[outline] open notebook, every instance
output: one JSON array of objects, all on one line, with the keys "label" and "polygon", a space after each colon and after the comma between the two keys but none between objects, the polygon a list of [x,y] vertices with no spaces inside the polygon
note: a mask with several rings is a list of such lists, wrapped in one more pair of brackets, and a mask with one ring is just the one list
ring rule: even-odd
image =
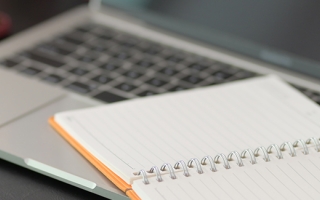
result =
[{"label": "open notebook", "polygon": [[168,200],[175,199],[287,199],[320,199],[320,146],[319,142],[320,132],[320,111],[319,107],[290,86],[273,76],[266,76],[210,87],[163,95],[132,100],[91,108],[55,114],[50,120],[51,125],[84,156],[132,199]]}]

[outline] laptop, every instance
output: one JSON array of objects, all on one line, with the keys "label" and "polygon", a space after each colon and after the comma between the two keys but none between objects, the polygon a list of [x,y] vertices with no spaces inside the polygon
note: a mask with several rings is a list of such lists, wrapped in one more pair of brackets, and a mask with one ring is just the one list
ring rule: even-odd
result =
[{"label": "laptop", "polygon": [[135,98],[144,98],[148,96],[220,84],[272,73],[281,77],[320,105],[320,39],[319,13],[320,2],[304,2],[298,0],[245,2],[201,0],[197,1],[175,0],[93,0],[86,6],[81,6],[4,41],[0,45],[0,157],[10,162],[110,199],[129,199],[87,161],[48,125],[47,120],[53,114],[61,111],[117,102]]}]

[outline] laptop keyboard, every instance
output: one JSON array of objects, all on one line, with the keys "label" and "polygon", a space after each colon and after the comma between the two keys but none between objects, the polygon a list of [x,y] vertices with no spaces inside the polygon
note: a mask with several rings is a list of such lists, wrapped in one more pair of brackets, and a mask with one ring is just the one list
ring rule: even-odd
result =
[{"label": "laptop keyboard", "polygon": [[[184,90],[223,83],[257,76],[257,74],[223,63],[197,55],[193,54],[128,34],[98,25],[94,24],[86,24],[47,42],[42,43],[35,46],[1,62],[2,66],[18,71],[22,74],[34,77],[51,84],[56,84],[68,90],[88,96],[106,102],[115,102],[137,97],[150,96],[168,92],[172,92]],[[312,99],[320,104],[320,95],[314,92],[299,88],[303,92]]]}]

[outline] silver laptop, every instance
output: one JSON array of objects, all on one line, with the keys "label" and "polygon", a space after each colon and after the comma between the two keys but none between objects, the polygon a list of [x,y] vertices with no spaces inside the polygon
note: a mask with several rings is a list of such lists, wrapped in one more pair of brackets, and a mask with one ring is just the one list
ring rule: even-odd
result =
[{"label": "silver laptop", "polygon": [[320,49],[319,2],[285,1],[269,1],[245,2],[201,0],[202,1],[168,0],[92,0],[89,6],[81,6],[40,25],[4,41],[0,45],[0,157],[8,161],[110,199],[127,199],[126,195],[119,190],[77,152],[47,124],[47,119],[56,112],[137,98],[224,83],[271,73],[279,75],[320,105]]}]

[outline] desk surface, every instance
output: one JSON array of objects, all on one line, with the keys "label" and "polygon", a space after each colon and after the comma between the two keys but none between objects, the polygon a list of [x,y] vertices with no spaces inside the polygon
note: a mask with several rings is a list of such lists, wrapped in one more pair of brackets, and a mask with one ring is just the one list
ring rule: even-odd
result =
[{"label": "desk surface", "polygon": [[[105,198],[103,198],[71,186],[49,178],[7,162],[0,159],[0,200],[15,200],[19,199],[24,200],[44,200],[42,199],[51,200],[86,200],[90,199],[101,200]],[[30,0],[26,1],[16,0],[0,0],[0,11],[7,13],[11,17],[13,26],[12,29],[12,34],[15,34],[58,14],[75,6],[87,2],[84,0]]]}]

